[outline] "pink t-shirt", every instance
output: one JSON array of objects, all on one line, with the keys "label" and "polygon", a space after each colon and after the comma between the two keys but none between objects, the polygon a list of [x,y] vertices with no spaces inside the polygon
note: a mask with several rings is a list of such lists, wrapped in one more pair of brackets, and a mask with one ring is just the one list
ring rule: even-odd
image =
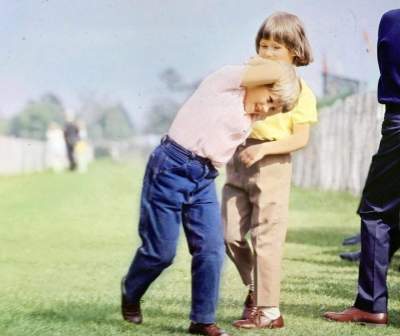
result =
[{"label": "pink t-shirt", "polygon": [[210,159],[216,167],[220,167],[226,163],[232,156],[235,150],[248,136],[251,130],[251,118],[245,115],[244,104],[245,89],[240,86],[245,66],[235,65],[225,66],[208,76],[181,108],[178,112],[170,128],[168,134],[172,139],[185,148],[202,157]]}]

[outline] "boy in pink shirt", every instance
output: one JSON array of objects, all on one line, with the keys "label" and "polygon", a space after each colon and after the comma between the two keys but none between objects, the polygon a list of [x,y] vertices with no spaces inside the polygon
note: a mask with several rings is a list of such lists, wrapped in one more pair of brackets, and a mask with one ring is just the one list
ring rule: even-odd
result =
[{"label": "boy in pink shirt", "polygon": [[182,221],[192,258],[192,307],[190,316],[191,322],[188,333],[215,336],[229,335],[215,324],[215,315],[218,299],[220,274],[225,252],[220,210],[216,194],[214,179],[218,174],[216,168],[225,164],[232,156],[237,146],[243,142],[249,134],[252,122],[282,111],[288,111],[295,105],[300,89],[299,82],[292,66],[277,62],[254,58],[246,66],[226,66],[208,76],[178,112],[167,135],[152,153],[147,165],[143,183],[140,212],[139,233],[142,243],[122,283],[122,314],[125,320],[136,324],[142,322],[140,300],[149,286],[173,260],[175,255],[181,221]]}]

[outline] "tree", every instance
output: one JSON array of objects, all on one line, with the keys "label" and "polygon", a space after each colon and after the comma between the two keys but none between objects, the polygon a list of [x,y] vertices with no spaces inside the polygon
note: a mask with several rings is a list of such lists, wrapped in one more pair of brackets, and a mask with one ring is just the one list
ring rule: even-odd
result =
[{"label": "tree", "polygon": [[159,76],[160,79],[169,91],[173,92],[184,93],[193,92],[198,85],[200,81],[188,82],[187,82],[183,80],[181,75],[180,74],[176,69],[169,67],[162,71]]},{"label": "tree", "polygon": [[0,118],[0,135],[7,134],[8,124],[7,120],[3,119]]},{"label": "tree", "polygon": [[104,114],[100,121],[103,127],[103,136],[105,139],[118,140],[125,139],[131,137],[134,133],[134,128],[132,123],[128,115],[127,111],[123,105],[119,103],[108,107],[105,109]]},{"label": "tree", "polygon": [[55,122],[62,124],[64,120],[64,109],[61,101],[56,95],[49,93],[44,95],[38,100],[29,101],[22,111],[11,120],[9,130],[9,134],[20,137],[44,140],[45,138],[47,129],[50,122]]},{"label": "tree", "polygon": [[99,140],[105,139],[110,140],[119,140],[126,139],[134,135],[135,131],[135,127],[129,117],[128,111],[122,103],[109,102],[104,99],[97,98],[92,96],[83,98],[82,105],[79,112],[78,117],[82,119],[86,122],[90,139]]},{"label": "tree", "polygon": [[169,93],[169,98],[163,97],[157,98],[147,112],[148,119],[144,130],[150,133],[161,134],[166,133],[177,111],[186,97],[192,93],[198,85],[199,81],[188,82],[184,81],[178,71],[173,68],[167,68],[160,73],[159,77],[162,82]]},{"label": "tree", "polygon": [[148,116],[147,122],[145,130],[149,133],[158,134],[165,134],[167,131],[179,107],[181,105],[174,100],[166,98],[160,99],[151,106],[147,114]]}]

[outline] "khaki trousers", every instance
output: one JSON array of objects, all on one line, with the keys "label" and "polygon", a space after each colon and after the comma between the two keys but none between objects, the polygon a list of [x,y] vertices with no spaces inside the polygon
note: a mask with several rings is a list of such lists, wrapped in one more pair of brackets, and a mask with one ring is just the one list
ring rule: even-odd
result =
[{"label": "khaki trousers", "polygon": [[[224,225],[224,234],[227,253],[236,266],[245,285],[249,285],[253,280],[255,285],[256,306],[274,306],[279,307],[280,293],[281,271],[284,243],[286,237],[288,218],[288,211],[291,177],[291,159],[290,154],[272,155],[266,156],[247,169],[240,161],[238,155],[246,145],[240,147],[227,165],[227,179],[223,189],[222,206],[222,213]],[[251,240],[251,246],[246,238],[247,232],[250,232]]]}]

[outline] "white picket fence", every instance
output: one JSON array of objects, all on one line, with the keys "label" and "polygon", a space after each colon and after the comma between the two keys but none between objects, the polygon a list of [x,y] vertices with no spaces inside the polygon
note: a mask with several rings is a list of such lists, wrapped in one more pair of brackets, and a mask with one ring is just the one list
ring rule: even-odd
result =
[{"label": "white picket fence", "polygon": [[368,171],[372,156],[376,151],[379,143],[381,126],[384,115],[384,106],[378,104],[375,91],[352,96],[329,107],[323,108],[319,111],[319,122],[312,129],[310,142],[306,148],[294,154],[293,159],[293,183],[298,186],[319,188],[326,190],[333,190],[348,191],[354,194],[359,194],[362,190]]},{"label": "white picket fence", "polygon": [[35,140],[10,137],[0,136],[0,175],[12,175],[22,173],[35,172],[42,171],[45,167],[45,142]]},{"label": "white picket fence", "polygon": [[[364,184],[372,156],[376,151],[380,138],[380,131],[384,113],[384,107],[378,104],[375,91],[363,94],[352,96],[329,107],[323,108],[319,111],[319,122],[312,127],[310,142],[306,148],[293,155],[293,183],[298,186],[316,188],[327,190],[349,191],[354,194],[360,194]],[[40,171],[46,168],[45,151],[45,143],[40,141],[0,136],[0,175],[5,175]],[[124,143],[119,148],[121,153],[143,147],[143,143],[137,140]],[[155,146],[152,141],[150,146]]]}]

